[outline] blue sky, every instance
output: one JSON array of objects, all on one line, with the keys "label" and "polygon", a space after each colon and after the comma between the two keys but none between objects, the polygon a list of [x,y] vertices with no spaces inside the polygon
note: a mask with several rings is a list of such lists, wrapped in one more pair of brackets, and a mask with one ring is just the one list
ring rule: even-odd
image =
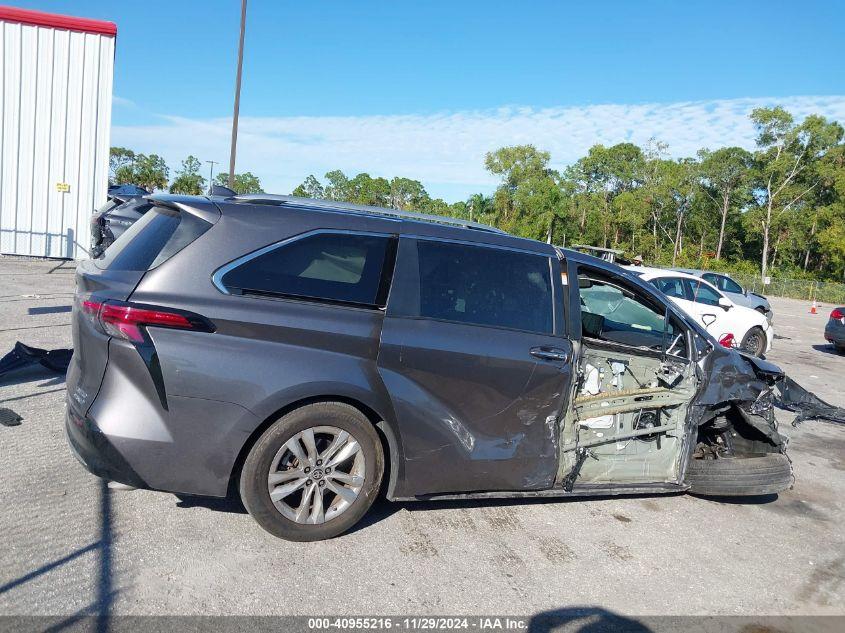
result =
[{"label": "blue sky", "polygon": [[[675,156],[706,146],[752,143],[746,114],[755,106],[780,103],[802,115],[813,111],[845,121],[845,1],[694,2],[527,2],[513,1],[343,2],[250,0],[248,14],[238,169],[259,174],[267,189],[286,192],[311,172],[318,176],[335,167],[385,176],[402,175],[421,179],[432,193],[453,200],[496,184],[482,169],[483,153],[507,143],[530,142],[551,151],[556,167],[576,159],[594,142],[646,141],[653,136],[667,143]],[[22,7],[111,20],[118,24],[112,141],[139,151],[162,153],[174,168],[185,154],[226,162],[240,5],[238,0],[177,1],[35,0],[14,3]]]}]

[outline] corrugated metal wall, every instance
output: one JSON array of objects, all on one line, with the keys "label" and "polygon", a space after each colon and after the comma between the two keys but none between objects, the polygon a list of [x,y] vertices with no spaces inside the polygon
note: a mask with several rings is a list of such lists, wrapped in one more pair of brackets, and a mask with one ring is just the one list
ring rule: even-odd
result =
[{"label": "corrugated metal wall", "polygon": [[89,221],[94,208],[105,202],[108,182],[108,161],[114,54],[114,38],[110,36],[0,21],[0,49],[2,53],[0,109],[0,253],[69,258],[87,257],[90,234]]}]

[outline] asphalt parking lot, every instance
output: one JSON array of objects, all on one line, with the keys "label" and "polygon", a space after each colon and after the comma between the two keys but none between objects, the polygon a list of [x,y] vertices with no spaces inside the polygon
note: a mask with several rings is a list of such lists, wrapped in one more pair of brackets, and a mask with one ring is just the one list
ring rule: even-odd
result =
[{"label": "asphalt parking lot", "polygon": [[[111,492],[75,462],[63,437],[64,380],[42,369],[19,372],[0,386],[0,405],[13,408],[25,419],[19,427],[0,427],[0,533],[4,544],[0,569],[0,614],[72,614],[110,612],[118,614],[531,614],[571,607],[595,607],[625,615],[672,614],[845,614],[845,428],[822,422],[807,422],[796,429],[788,425],[793,415],[778,411],[783,430],[791,437],[790,452],[796,471],[795,488],[773,499],[726,503],[682,495],[566,501],[504,501],[392,504],[382,500],[353,532],[328,542],[305,544],[278,541],[262,531],[236,502],[185,498],[145,491]],[[49,348],[70,346],[69,312],[73,289],[73,264],[0,259],[0,356],[18,341]],[[845,359],[826,345],[822,335],[830,305],[810,316],[808,303],[773,298],[777,339],[769,357],[800,383],[830,403],[845,407]]]}]

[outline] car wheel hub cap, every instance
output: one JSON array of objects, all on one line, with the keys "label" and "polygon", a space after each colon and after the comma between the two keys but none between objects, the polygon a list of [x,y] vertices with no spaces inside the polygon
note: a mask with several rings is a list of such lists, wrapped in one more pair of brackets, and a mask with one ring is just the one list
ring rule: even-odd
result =
[{"label": "car wheel hub cap", "polygon": [[268,494],[277,511],[290,520],[302,524],[322,524],[345,512],[357,500],[365,480],[366,466],[364,454],[358,441],[348,432],[333,426],[315,426],[296,433],[278,450],[271,463],[268,474]]}]

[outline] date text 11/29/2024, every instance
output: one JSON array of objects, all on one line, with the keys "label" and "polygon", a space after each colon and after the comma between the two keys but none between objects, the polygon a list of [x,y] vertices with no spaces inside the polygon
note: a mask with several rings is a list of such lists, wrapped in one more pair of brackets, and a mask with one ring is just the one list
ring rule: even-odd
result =
[{"label": "date text 11/29/2024", "polygon": [[308,619],[308,629],[314,631],[339,630],[424,630],[431,631],[454,630],[473,630],[484,631],[507,630],[527,630],[530,618],[503,616],[450,617],[423,616],[417,617],[389,616],[387,617],[320,617]]}]

